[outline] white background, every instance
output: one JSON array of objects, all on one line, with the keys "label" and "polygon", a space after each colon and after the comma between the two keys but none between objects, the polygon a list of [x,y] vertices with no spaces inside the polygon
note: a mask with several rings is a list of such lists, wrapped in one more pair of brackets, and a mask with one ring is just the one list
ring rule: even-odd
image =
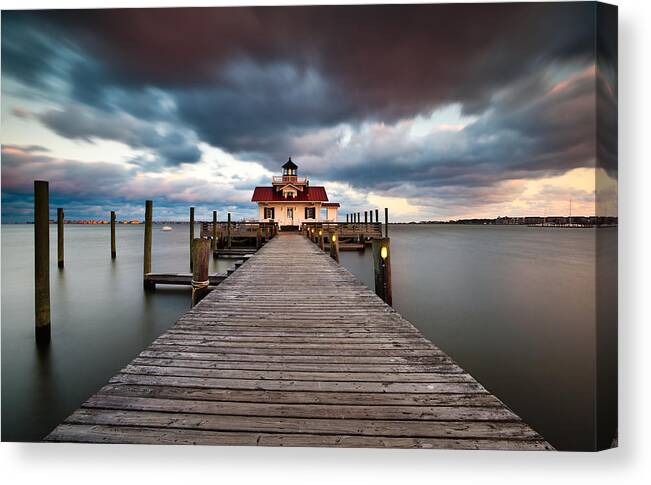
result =
[{"label": "white background", "polygon": [[[650,477],[651,441],[649,393],[649,356],[651,352],[651,321],[647,305],[651,299],[649,252],[651,161],[647,152],[651,133],[649,125],[651,79],[648,60],[651,56],[651,3],[647,0],[620,0],[619,4],[619,99],[620,121],[619,155],[620,277],[620,408],[619,449],[599,453],[477,452],[414,450],[378,450],[223,447],[175,447],[116,445],[56,445],[3,443],[0,448],[0,470],[5,483],[129,483],[173,483],[177,484],[231,482],[335,484],[340,483],[494,483],[507,484],[560,482],[610,484],[648,482]],[[1,9],[74,8],[117,6],[179,6],[180,0],[62,1],[0,0]],[[189,5],[248,4],[244,2],[193,1]],[[286,1],[273,4],[307,3]],[[322,1],[318,3],[345,3]]]}]

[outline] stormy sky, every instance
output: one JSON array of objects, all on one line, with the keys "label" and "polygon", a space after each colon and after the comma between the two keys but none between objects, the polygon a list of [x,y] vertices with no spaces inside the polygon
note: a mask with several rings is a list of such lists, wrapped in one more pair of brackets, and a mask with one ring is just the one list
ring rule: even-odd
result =
[{"label": "stormy sky", "polygon": [[617,145],[616,140],[616,47],[607,39],[613,23],[603,19],[592,3],[283,7],[2,12],[2,221],[31,220],[33,179],[50,180],[51,207],[64,206],[68,218],[105,218],[109,210],[116,210],[120,219],[142,217],[145,199],[154,198],[156,219],[187,219],[188,206],[195,205],[200,218],[207,218],[213,209],[233,212],[235,218],[255,216],[251,195],[255,185],[266,185],[289,155],[313,184],[325,184],[331,200],[342,203],[341,214],[388,205],[395,220],[566,214],[572,198],[573,214],[595,214],[595,179],[605,202],[602,212],[616,212]]}]

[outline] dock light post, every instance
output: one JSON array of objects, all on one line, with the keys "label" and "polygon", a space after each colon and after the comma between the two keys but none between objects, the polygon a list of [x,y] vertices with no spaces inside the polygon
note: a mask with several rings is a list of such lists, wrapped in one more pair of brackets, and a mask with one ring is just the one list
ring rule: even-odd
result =
[{"label": "dock light post", "polygon": [[378,296],[390,306],[392,305],[391,269],[390,258],[390,238],[373,239],[372,245],[374,264],[375,291]]},{"label": "dock light post", "polygon": [[319,246],[322,251],[324,250],[324,241],[323,230],[321,229],[320,228],[318,232],[319,240]]},{"label": "dock light post", "polygon": [[331,258],[335,260],[338,264],[339,262],[339,245],[338,238],[336,232],[331,232],[329,236],[330,247],[329,250]]},{"label": "dock light post", "polygon": [[47,181],[34,181],[34,224],[35,274],[35,339],[38,344],[46,344],[50,342],[51,332],[51,315],[49,269],[50,260],[49,245],[49,185]]},{"label": "dock light post", "polygon": [[152,241],[152,228],[153,204],[151,200],[147,200],[145,210],[144,246],[143,271],[143,285],[145,289],[155,289],[155,284],[146,279],[146,275],[151,272],[151,263]]},{"label": "dock light post", "polygon": [[210,250],[210,241],[207,239],[198,238],[193,240],[193,249],[192,253],[194,258],[191,285],[192,283],[192,307],[198,303],[210,292],[209,285],[208,265]]},{"label": "dock light post", "polygon": [[116,259],[116,215],[115,211],[110,211],[110,231],[111,253],[111,259]]},{"label": "dock light post", "polygon": [[58,268],[64,268],[64,212],[63,208],[57,208],[57,244]]}]

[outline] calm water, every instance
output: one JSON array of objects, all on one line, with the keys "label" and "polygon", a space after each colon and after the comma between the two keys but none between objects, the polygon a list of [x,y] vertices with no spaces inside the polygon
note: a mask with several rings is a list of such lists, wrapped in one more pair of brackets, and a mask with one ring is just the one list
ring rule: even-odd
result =
[{"label": "calm water", "polygon": [[[481,226],[396,226],[391,228],[394,307],[559,449],[590,449],[594,420],[595,264],[596,253],[616,254],[617,230],[601,230],[599,249],[595,243],[595,231]],[[66,226],[66,268],[61,272],[56,266],[55,247],[52,243],[52,343],[48,352],[38,352],[33,342],[33,226],[2,226],[2,440],[39,440],[177,319],[189,306],[189,290],[162,289],[146,295],[142,289],[142,226],[118,226],[118,259],[111,263],[108,244],[109,228],[101,226]],[[188,226],[178,226],[169,234],[154,228],[153,271],[188,271]],[[371,253],[342,253],[342,263],[368,285],[372,285]],[[616,261],[604,256],[599,272],[616,275]],[[212,270],[224,271],[233,262],[218,260]],[[51,229],[51,242],[56,242],[55,227]]]}]

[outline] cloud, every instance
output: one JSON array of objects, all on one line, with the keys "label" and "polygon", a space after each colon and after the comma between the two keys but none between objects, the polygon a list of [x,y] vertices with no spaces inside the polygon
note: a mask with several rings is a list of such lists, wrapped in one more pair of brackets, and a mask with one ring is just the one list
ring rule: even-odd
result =
[{"label": "cloud", "polygon": [[103,217],[108,210],[119,209],[122,217],[133,218],[140,217],[145,199],[153,199],[156,207],[155,218],[184,218],[190,205],[194,204],[202,206],[202,211],[215,210],[235,212],[237,216],[249,215],[253,212],[250,202],[250,191],[235,190],[227,177],[222,180],[203,177],[199,174],[181,173],[171,170],[154,173],[143,172],[139,166],[102,162],[83,162],[75,160],[56,158],[35,148],[12,145],[2,145],[2,205],[3,219],[14,220],[18,219],[29,220],[33,215],[33,180],[48,180],[50,184],[50,196],[51,208],[66,206],[66,213],[70,218]]},{"label": "cloud", "polygon": [[166,124],[156,124],[143,121],[124,113],[105,113],[82,105],[70,104],[63,109],[51,109],[36,116],[45,125],[61,136],[66,138],[82,140],[91,143],[96,139],[110,140],[120,142],[137,149],[145,148],[154,151],[160,158],[163,164],[174,165],[197,162],[201,158],[201,153],[197,146],[198,142],[191,131],[180,132],[177,127]]},{"label": "cloud", "polygon": [[19,107],[14,107],[12,110],[12,114],[16,117],[22,119],[28,119],[32,117],[32,115],[31,111],[25,108]]},{"label": "cloud", "polygon": [[[38,24],[40,31],[64,33],[69,48],[78,53],[75,61],[68,60],[72,96],[86,103],[104,104],[108,85],[136,92],[155,86],[163,90],[187,92],[184,111],[200,133],[210,133],[210,126],[201,110],[202,98],[210,106],[225,108],[213,115],[234,120],[236,129],[245,137],[239,120],[253,121],[252,149],[258,140],[263,123],[268,137],[280,133],[289,126],[300,126],[304,121],[326,125],[345,114],[352,118],[380,118],[391,121],[429,111],[443,103],[460,102],[465,112],[481,113],[488,107],[493,93],[546,62],[568,62],[593,58],[593,4],[538,4],[273,7],[51,11],[40,14],[8,13],[8,21]],[[40,46],[33,55],[25,48],[17,54],[8,49],[11,59],[31,65],[30,76],[12,63],[7,71],[27,81],[40,78],[36,66],[44,59],[63,57],[28,32],[11,32],[7,37]],[[268,92],[273,92],[273,100],[264,99],[258,117],[252,110]],[[241,108],[227,98],[235,96],[241,103]],[[303,103],[297,105],[295,91],[299,91]]]}]

